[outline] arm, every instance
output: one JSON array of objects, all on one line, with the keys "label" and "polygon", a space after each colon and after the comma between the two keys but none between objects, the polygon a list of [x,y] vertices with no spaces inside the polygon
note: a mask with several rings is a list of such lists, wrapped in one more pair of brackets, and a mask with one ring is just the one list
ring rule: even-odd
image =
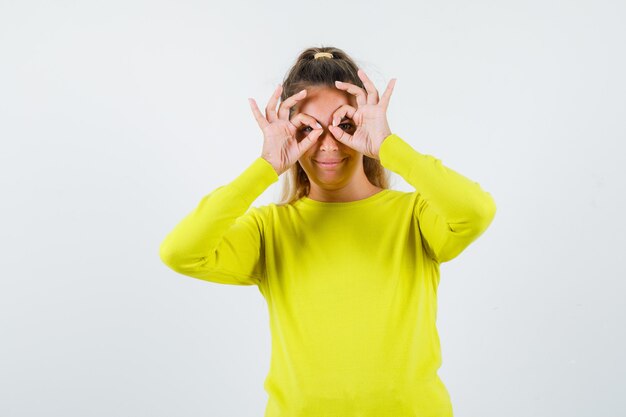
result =
[{"label": "arm", "polygon": [[229,184],[220,186],[204,197],[192,212],[180,221],[161,243],[159,251],[161,260],[169,267],[179,273],[211,282],[236,285],[258,285],[265,274],[262,218],[258,208],[250,207],[254,200],[273,183],[278,180],[278,175],[272,165],[260,156],[248,168]]},{"label": "arm", "polygon": [[417,196],[414,215],[417,219],[426,251],[437,263],[446,262],[453,259],[484,232],[493,220],[496,210],[495,202],[490,193],[484,191],[478,183],[443,165],[440,160],[430,155],[420,153],[394,133],[384,139],[379,150],[380,161],[383,166],[399,174],[416,189]]}]

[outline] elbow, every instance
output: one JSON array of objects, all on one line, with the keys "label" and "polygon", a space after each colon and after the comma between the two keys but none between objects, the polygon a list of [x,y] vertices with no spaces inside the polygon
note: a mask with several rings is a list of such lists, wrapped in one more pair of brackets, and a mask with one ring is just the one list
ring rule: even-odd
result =
[{"label": "elbow", "polygon": [[485,229],[491,224],[495,216],[497,210],[494,198],[492,197],[490,193],[487,193],[488,198],[484,201],[483,207],[481,211],[481,217],[484,224]]},{"label": "elbow", "polygon": [[194,255],[181,250],[178,248],[168,244],[164,241],[159,248],[159,256],[162,262],[168,267],[174,271],[186,275],[188,275],[202,271],[210,270],[215,268],[215,257],[211,256]]},{"label": "elbow", "polygon": [[172,269],[176,269],[176,257],[174,252],[171,246],[166,243],[164,240],[159,247],[159,256],[162,262],[167,266]]},{"label": "elbow", "polygon": [[473,229],[472,234],[476,237],[480,236],[490,225],[495,217],[496,211],[497,211],[495,202],[492,196],[487,192],[487,196],[479,207],[474,214],[474,219],[471,223],[474,225]]},{"label": "elbow", "polygon": [[496,206],[493,198],[489,195],[477,209],[473,210],[469,216],[460,222],[447,224],[449,230],[446,231],[447,238],[435,254],[435,259],[440,263],[447,262],[457,257],[468,246],[484,233],[494,219],[496,210]]}]

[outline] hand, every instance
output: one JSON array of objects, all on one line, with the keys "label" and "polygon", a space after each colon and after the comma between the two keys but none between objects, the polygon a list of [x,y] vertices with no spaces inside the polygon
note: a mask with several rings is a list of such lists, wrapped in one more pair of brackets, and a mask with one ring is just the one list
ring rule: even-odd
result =
[{"label": "hand", "polygon": [[[317,140],[323,131],[322,127],[312,116],[300,112],[289,121],[289,111],[298,101],[305,98],[307,91],[303,90],[291,96],[282,102],[277,113],[276,106],[282,91],[282,87],[280,83],[269,101],[265,110],[266,116],[264,117],[259,110],[253,98],[248,99],[256,120],[264,135],[262,157],[270,163],[279,175],[283,173],[301,157]],[[304,138],[300,141],[296,140],[297,129],[304,124],[314,129]]]},{"label": "hand", "polygon": [[[332,125],[328,127],[330,131],[337,140],[365,155],[372,158],[379,159],[379,149],[384,139],[391,134],[386,115],[389,102],[396,80],[395,78],[390,81],[379,102],[378,93],[372,81],[368,78],[363,70],[359,69],[358,74],[365,87],[366,91],[354,84],[336,81],[335,85],[339,89],[344,90],[356,96],[358,109],[346,104],[337,109],[333,115]],[[355,132],[351,135],[337,126],[344,116],[351,118],[357,126]]]}]

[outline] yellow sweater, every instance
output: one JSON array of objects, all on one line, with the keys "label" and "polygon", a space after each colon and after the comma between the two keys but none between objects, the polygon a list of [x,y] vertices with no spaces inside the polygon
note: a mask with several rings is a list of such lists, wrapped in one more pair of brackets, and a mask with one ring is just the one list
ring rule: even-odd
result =
[{"label": "yellow sweater", "polygon": [[305,197],[290,205],[251,207],[252,203],[278,178],[276,170],[260,156],[233,181],[213,190],[166,236],[160,247],[160,257],[165,264],[178,273],[216,283],[239,285],[257,285],[268,305],[272,343],[270,369],[263,385],[269,396],[264,417],[452,417],[453,413],[449,393],[436,372],[441,364],[440,343],[436,325],[439,264],[453,259],[485,231],[495,216],[496,207],[492,196],[477,183],[443,165],[438,158],[418,152],[396,134],[391,134],[382,143],[379,153],[381,164],[404,178],[416,191],[408,192],[386,189],[365,199],[349,202],[321,202]]}]

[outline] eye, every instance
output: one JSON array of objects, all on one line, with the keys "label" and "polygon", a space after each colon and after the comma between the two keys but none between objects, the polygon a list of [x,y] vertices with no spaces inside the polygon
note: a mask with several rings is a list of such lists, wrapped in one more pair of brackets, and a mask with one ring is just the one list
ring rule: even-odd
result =
[{"label": "eye", "polygon": [[[350,123],[341,123],[338,125],[339,127],[344,126],[343,129],[346,130],[353,128],[353,125]],[[303,133],[308,133],[310,132],[306,130],[309,129],[313,130],[312,129],[310,126],[306,125],[299,130]]]}]

